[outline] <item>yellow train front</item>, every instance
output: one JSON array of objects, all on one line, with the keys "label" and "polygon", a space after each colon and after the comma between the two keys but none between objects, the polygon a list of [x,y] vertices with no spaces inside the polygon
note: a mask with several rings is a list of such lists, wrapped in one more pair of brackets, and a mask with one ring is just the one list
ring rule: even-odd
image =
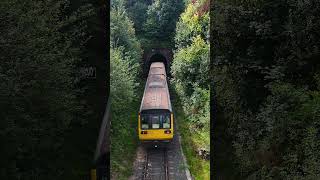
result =
[{"label": "yellow train front", "polygon": [[157,144],[171,142],[173,138],[174,132],[174,122],[169,92],[167,83],[165,67],[163,63],[159,62],[155,62],[151,64],[147,80],[145,87],[144,94],[141,103],[138,119],[138,129],[139,139],[141,142],[148,143]]}]

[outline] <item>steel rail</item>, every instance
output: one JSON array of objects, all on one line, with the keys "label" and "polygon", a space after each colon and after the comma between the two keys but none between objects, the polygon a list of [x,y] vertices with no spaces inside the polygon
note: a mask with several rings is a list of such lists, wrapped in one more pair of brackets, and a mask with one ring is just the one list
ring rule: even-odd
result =
[{"label": "steel rail", "polygon": [[[163,156],[162,159],[163,171],[159,173],[163,175],[161,176],[163,180],[169,180],[169,165],[168,160],[167,149],[165,148],[161,150],[163,151],[156,154],[158,155],[162,155]],[[152,176],[149,175],[152,175],[148,172],[150,171],[149,167],[150,159],[149,157],[150,155],[148,150],[146,150],[145,159],[145,163],[143,169],[142,176],[142,180],[152,180]]]},{"label": "steel rail", "polygon": [[165,176],[165,180],[169,180],[169,176],[168,163],[167,153],[167,149],[165,147],[164,152],[164,164]]},{"label": "steel rail", "polygon": [[143,172],[142,178],[143,180],[147,180],[148,178],[148,172],[149,164],[148,166],[149,162],[148,155],[148,151],[146,150],[145,158],[145,162]]}]

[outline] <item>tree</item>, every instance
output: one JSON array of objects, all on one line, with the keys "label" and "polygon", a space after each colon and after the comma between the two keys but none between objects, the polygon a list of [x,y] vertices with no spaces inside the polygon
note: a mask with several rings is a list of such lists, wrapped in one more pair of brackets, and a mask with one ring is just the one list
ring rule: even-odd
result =
[{"label": "tree", "polygon": [[143,24],[146,22],[147,18],[147,13],[148,7],[151,2],[150,3],[144,0],[137,0],[135,1],[131,3],[133,4],[127,5],[128,13],[128,15],[133,22],[134,24],[134,28],[136,32],[137,36],[142,35],[145,33],[145,32],[143,28]]},{"label": "tree", "polygon": [[[199,17],[196,13],[200,4],[194,4],[190,3],[187,7],[184,13],[181,14],[180,20],[177,24],[176,37],[175,36],[177,50],[175,52],[171,70],[173,77],[173,82],[179,95],[182,100],[185,111],[199,128],[209,124],[209,81],[208,76],[209,68],[209,45],[207,40],[202,37],[199,28],[203,27],[206,33],[208,29],[209,20],[208,16],[208,12]],[[189,36],[190,40],[186,40],[182,41],[183,37]],[[191,32],[199,32],[197,33],[189,33]],[[206,118],[202,118],[203,115]]]},{"label": "tree", "polygon": [[1,52],[7,52],[0,57],[2,63],[0,70],[0,105],[1,109],[0,116],[2,120],[0,133],[3,146],[1,153],[6,155],[1,162],[1,179],[36,179],[66,179],[79,178],[80,175],[74,175],[70,169],[72,162],[67,158],[67,153],[64,148],[69,144],[65,135],[77,125],[83,124],[86,120],[77,114],[88,112],[77,98],[80,90],[77,86],[78,78],[76,66],[81,60],[81,50],[88,37],[86,32],[84,19],[92,15],[92,9],[90,5],[70,11],[68,1],[43,1],[39,2],[33,1],[23,2],[12,0],[3,0],[0,7],[2,21],[0,22],[1,32],[0,42],[1,46]]},{"label": "tree", "polygon": [[183,9],[183,2],[181,1],[159,0],[155,0],[148,8],[147,15],[147,19],[144,25],[144,30],[146,33],[146,38],[158,41],[171,42],[173,39],[173,37],[175,29],[176,21],[177,21],[180,14]]},{"label": "tree", "polygon": [[[315,115],[319,112],[314,105],[319,103],[317,99],[319,90],[315,84],[319,70],[319,63],[314,60],[320,58],[317,49],[320,45],[318,40],[309,37],[316,37],[314,29],[318,29],[319,22],[313,18],[320,16],[320,4],[316,1],[301,2],[291,1],[248,1],[244,2],[230,1],[218,1],[213,6],[212,11],[214,12],[211,26],[212,30],[213,46],[211,53],[214,65],[211,71],[217,93],[217,102],[219,107],[220,131],[228,135],[223,139],[233,147],[229,153],[232,169],[239,170],[232,176],[250,179],[291,179],[318,178],[320,173],[313,168],[319,164],[313,160],[319,154],[312,149],[319,146],[316,139],[317,120],[308,116],[307,113]],[[216,147],[218,156],[226,156],[225,151]],[[308,7],[310,11],[304,11]]]},{"label": "tree", "polygon": [[[177,24],[175,38],[175,45],[176,49],[174,54],[174,58],[172,63],[171,72],[173,77],[172,81],[182,106],[183,111],[186,117],[180,124],[186,124],[187,133],[188,131],[193,137],[183,137],[188,139],[189,143],[187,146],[191,146],[192,151],[204,150],[210,155],[210,114],[209,105],[210,101],[209,78],[209,52],[210,46],[208,41],[209,37],[209,15],[208,11],[198,12],[206,1],[199,1],[196,3],[189,2],[185,10],[181,15]],[[209,163],[197,160],[190,162],[191,167],[198,167],[196,168],[191,168],[191,172],[199,179],[207,178],[206,173],[207,175],[206,169],[209,169]],[[185,133],[184,136],[188,136]],[[198,157],[192,157],[196,159]]]},{"label": "tree", "polygon": [[136,117],[139,105],[138,104],[140,94],[137,89],[139,84],[138,82],[139,76],[139,65],[142,51],[140,47],[140,42],[136,39],[135,30],[132,22],[128,16],[124,2],[115,0],[112,5],[110,15],[111,15],[110,36],[110,62],[111,66],[110,71],[111,110],[111,155],[112,153],[111,162],[111,177],[118,179],[126,179],[131,173],[131,169],[127,161],[132,162],[133,160],[133,156],[137,143],[137,137],[132,135],[137,133],[135,132],[136,122]]},{"label": "tree", "polygon": [[199,35],[203,39],[205,39],[208,44],[209,38],[209,30],[208,26],[209,18],[209,13],[199,13],[199,9],[207,2],[205,1],[196,1],[198,2],[188,4],[183,14],[181,14],[179,21],[178,21],[176,26],[175,43],[177,49],[180,48],[184,48],[190,44],[192,43],[193,38]]},{"label": "tree", "polygon": [[129,18],[126,12],[124,4],[119,3],[115,3],[117,2],[116,0],[112,6],[112,8],[110,14],[110,45],[113,47],[118,47],[122,46],[125,48],[124,51],[132,62],[130,62],[132,66],[140,61],[140,59],[142,51],[140,47],[140,45],[135,35],[135,30],[132,22]]}]

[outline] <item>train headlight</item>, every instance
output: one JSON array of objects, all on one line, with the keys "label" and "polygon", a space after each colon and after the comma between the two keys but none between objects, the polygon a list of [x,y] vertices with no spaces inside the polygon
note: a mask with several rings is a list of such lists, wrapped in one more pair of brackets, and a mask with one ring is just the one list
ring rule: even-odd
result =
[{"label": "train headlight", "polygon": [[166,134],[170,134],[172,132],[169,130],[165,130],[164,133]]},{"label": "train headlight", "polygon": [[141,134],[147,134],[147,131],[141,131]]}]

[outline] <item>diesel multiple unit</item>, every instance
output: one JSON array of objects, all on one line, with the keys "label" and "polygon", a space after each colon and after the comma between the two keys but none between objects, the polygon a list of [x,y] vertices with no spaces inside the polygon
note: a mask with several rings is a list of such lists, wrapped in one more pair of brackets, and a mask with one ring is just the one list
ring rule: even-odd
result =
[{"label": "diesel multiple unit", "polygon": [[150,68],[145,87],[144,94],[142,99],[138,117],[138,128],[139,140],[145,142],[169,142],[173,139],[174,129],[174,123],[169,91],[167,81],[165,66],[162,62],[155,62],[150,65]]}]

